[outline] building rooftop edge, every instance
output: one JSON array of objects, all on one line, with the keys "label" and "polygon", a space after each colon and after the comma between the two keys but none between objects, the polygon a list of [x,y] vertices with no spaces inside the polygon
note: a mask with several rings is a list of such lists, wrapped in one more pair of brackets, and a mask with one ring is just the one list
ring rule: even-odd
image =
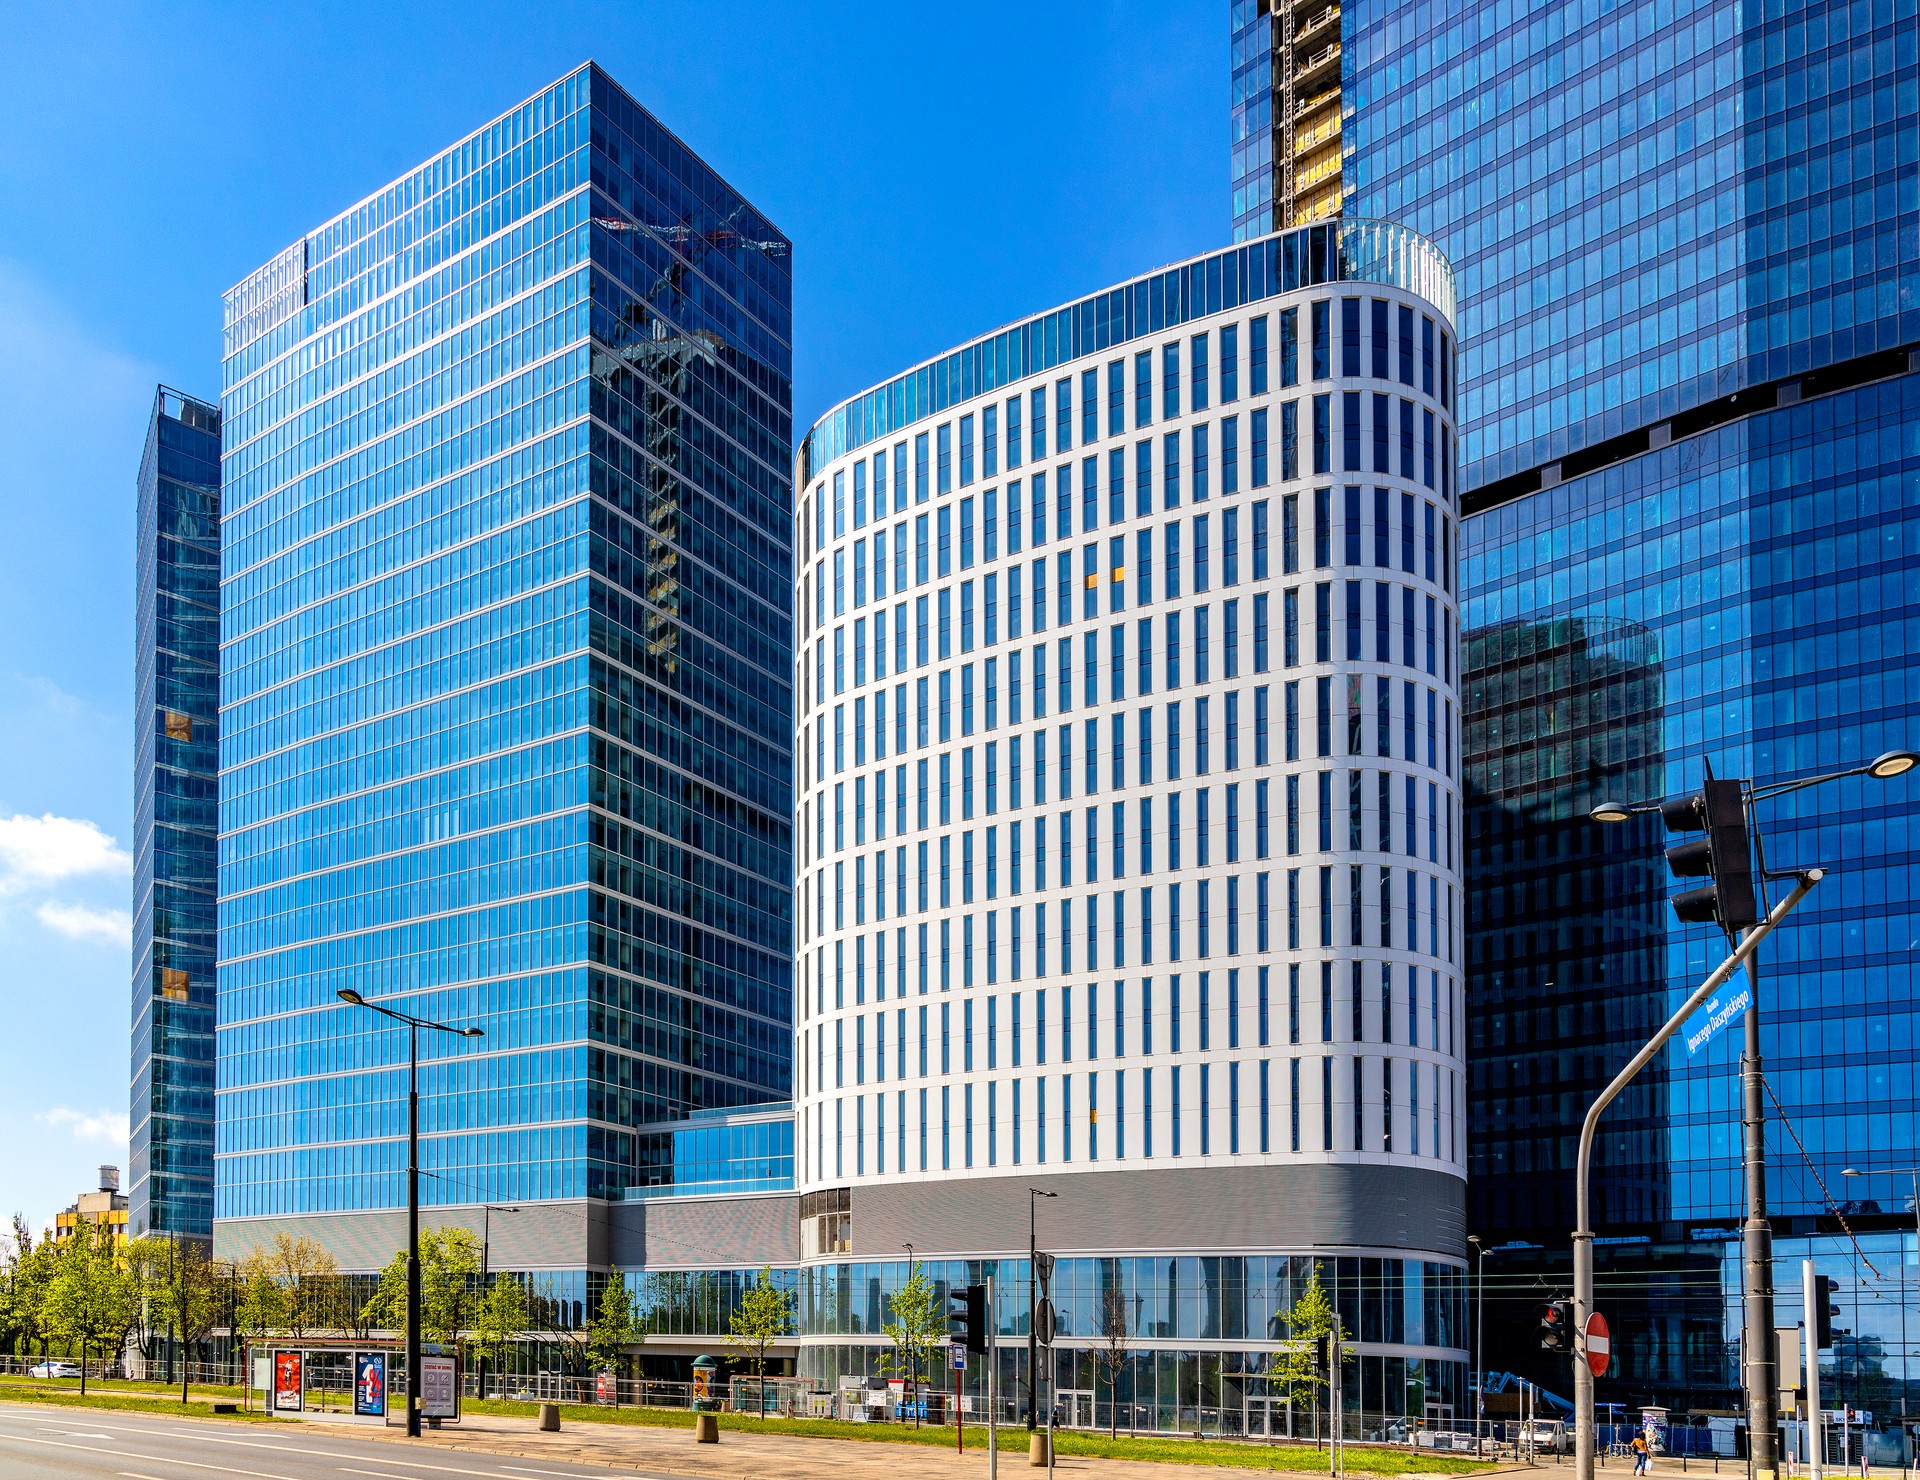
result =
[{"label": "building rooftop edge", "polygon": [[[1202,262],[1270,240],[1330,227],[1387,227],[1403,233],[1426,248],[1443,269],[1450,285],[1456,281],[1453,265],[1432,239],[1395,221],[1359,217],[1331,217],[1250,237],[1135,273],[1101,288],[1075,295],[1045,309],[1025,313],[917,361],[902,370],[850,394],[823,411],[794,442],[796,457],[822,427],[845,409],[903,379],[933,367],[950,356],[992,341],[999,335],[1108,294]],[[1453,321],[1457,304],[1447,311],[1450,329],[1458,330]],[[938,413],[930,410],[915,421]]]}]

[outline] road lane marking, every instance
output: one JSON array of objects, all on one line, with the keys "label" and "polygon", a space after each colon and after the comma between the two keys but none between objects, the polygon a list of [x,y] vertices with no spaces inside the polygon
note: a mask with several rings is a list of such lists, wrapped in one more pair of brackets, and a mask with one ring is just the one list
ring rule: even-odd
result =
[{"label": "road lane marking", "polygon": [[[342,1466],[338,1468],[343,1473],[367,1476],[378,1476],[382,1480],[395,1480],[389,1471],[375,1471]],[[488,1480],[495,1480],[496,1472],[487,1472],[468,1470],[450,1470],[449,1473],[488,1477]]]},{"label": "road lane marking", "polygon": [[[498,1471],[480,1471],[405,1459],[390,1459],[382,1455],[362,1454],[358,1455],[333,1455],[328,1457],[343,1460],[352,1459],[361,1464],[392,1465],[462,1475],[484,1475],[490,1480],[498,1480]],[[386,1476],[386,1480],[404,1480],[404,1477]],[[385,1472],[356,1471],[356,1473],[379,1473],[385,1476]]]},{"label": "road lane marking", "polygon": [[[363,1462],[399,1464],[418,1468],[437,1469],[445,1468],[408,1460],[387,1460],[383,1457],[290,1444],[228,1437],[210,1432],[212,1424],[190,1419],[184,1421],[196,1425],[190,1432],[194,1442],[271,1450],[317,1460],[359,1460]],[[120,1437],[135,1436],[178,1439],[181,1429],[151,1430],[135,1427],[122,1427],[117,1430]],[[313,1435],[318,1443],[339,1442],[335,1434],[320,1432]],[[359,1442],[377,1444],[386,1441],[367,1439]],[[478,1473],[456,1470],[451,1473]]]},{"label": "road lane marking", "polygon": [[540,1468],[502,1464],[501,1470],[532,1474],[563,1477],[563,1480],[592,1480],[592,1477],[583,1472],[559,1472]]},{"label": "road lane marking", "polygon": [[124,1472],[118,1472],[119,1476],[126,1477],[126,1480],[160,1480],[160,1477],[147,1476],[138,1472]]},{"label": "road lane marking", "polygon": [[[260,1472],[170,1457],[168,1463],[195,1469],[250,1477],[250,1480],[300,1480],[300,1477],[281,1475],[270,1472]],[[125,1451],[105,1449],[90,1445],[72,1444],[37,1436],[13,1435],[16,1441],[64,1449],[130,1458],[154,1458],[150,1455]]]}]

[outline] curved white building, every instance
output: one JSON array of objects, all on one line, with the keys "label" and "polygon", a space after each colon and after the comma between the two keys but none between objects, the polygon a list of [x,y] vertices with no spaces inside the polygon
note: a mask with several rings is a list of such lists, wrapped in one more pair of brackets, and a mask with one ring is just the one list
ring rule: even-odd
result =
[{"label": "curved white building", "polygon": [[905,1275],[906,1244],[944,1280],[1000,1277],[1006,1390],[1024,1373],[1028,1218],[1039,1207],[1039,1245],[1060,1257],[1061,1336],[1047,1376],[1074,1417],[1092,1417],[1109,1384],[1089,1380],[1107,1288],[1124,1293],[1137,1404],[1217,1412],[1224,1427],[1283,1427],[1258,1378],[1284,1310],[1318,1263],[1360,1343],[1348,1399],[1367,1431],[1463,1404],[1464,1108],[1453,277],[1431,244],[1391,224],[1346,221],[1299,229],[1167,269],[976,341],[841,406],[811,430],[798,465],[796,1179],[802,1195],[802,1368],[824,1376],[872,1370],[888,1292]]}]

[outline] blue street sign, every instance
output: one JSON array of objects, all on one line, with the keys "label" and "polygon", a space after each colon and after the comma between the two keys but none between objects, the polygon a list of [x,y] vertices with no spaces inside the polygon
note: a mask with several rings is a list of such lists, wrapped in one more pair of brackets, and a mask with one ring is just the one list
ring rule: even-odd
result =
[{"label": "blue street sign", "polygon": [[965,1372],[967,1365],[967,1353],[964,1345],[956,1343],[951,1346],[951,1363],[954,1371]]},{"label": "blue street sign", "polygon": [[1694,1016],[1683,1031],[1689,1057],[1696,1057],[1727,1023],[1744,1015],[1753,1002],[1749,986],[1743,985],[1714,995]]}]

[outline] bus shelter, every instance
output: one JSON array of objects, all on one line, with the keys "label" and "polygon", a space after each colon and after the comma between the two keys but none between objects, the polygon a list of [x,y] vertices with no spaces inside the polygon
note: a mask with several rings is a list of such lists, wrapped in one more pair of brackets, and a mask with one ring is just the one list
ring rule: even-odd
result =
[{"label": "bus shelter", "polygon": [[[263,1411],[289,1413],[313,1411],[339,1413],[359,1419],[404,1425],[407,1396],[404,1346],[395,1342],[262,1338],[247,1342],[248,1408],[258,1392]],[[422,1344],[421,1417],[432,1426],[459,1422],[461,1415],[461,1355],[459,1345]]]}]

